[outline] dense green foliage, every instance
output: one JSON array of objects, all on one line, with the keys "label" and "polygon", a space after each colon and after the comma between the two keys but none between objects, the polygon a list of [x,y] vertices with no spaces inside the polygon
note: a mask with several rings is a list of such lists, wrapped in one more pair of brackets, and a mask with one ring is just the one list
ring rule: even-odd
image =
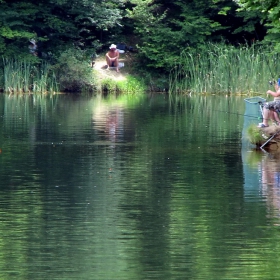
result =
[{"label": "dense green foliage", "polygon": [[252,38],[259,19],[254,12],[239,14],[237,12],[238,6],[236,2],[229,0],[186,1],[178,0],[174,1],[156,0],[112,0],[108,1],[94,0],[71,1],[67,0],[28,0],[24,1],[16,0],[2,0],[1,4],[0,31],[1,36],[0,45],[0,54],[7,55],[22,55],[28,52],[28,41],[33,38],[37,40],[40,52],[46,55],[50,52],[55,53],[60,50],[64,50],[74,46],[83,49],[89,49],[93,52],[112,41],[117,42],[130,35],[134,35],[135,41],[138,45],[141,56],[154,66],[161,67],[172,64],[175,57],[187,46],[196,47],[202,45],[206,41],[214,42],[224,40],[233,43],[239,43]]},{"label": "dense green foliage", "polygon": [[0,31],[1,36],[0,45],[0,54],[9,55],[16,55],[23,54],[28,51],[28,41],[33,38],[37,40],[41,51],[47,54],[49,51],[54,52],[57,50],[64,50],[74,45],[78,47],[96,48],[100,43],[101,34],[106,35],[109,29],[113,31],[122,17],[120,8],[123,4],[124,0],[112,0],[108,1],[96,0],[83,0],[79,1],[63,0],[29,0],[25,1],[15,0],[3,0],[1,4]]},{"label": "dense green foliage", "polygon": [[87,60],[84,56],[82,51],[77,49],[68,49],[61,53],[57,61],[52,67],[52,68],[56,74],[57,81],[59,82],[59,86],[61,91],[74,92],[88,91],[92,91],[94,87],[94,80],[92,68],[90,68]]},{"label": "dense green foliage", "polygon": [[255,27],[257,27],[258,18],[254,12],[246,15],[237,14],[238,5],[233,1],[229,0],[217,1],[210,0],[204,1],[182,1],[178,0],[172,2],[160,0],[155,1],[151,0],[140,1],[138,0],[131,0],[136,5],[129,11],[129,15],[134,21],[135,31],[139,36],[140,40],[139,45],[142,58],[146,61],[149,66],[160,67],[171,67],[180,57],[181,51],[187,48],[205,49],[204,42],[218,42],[225,41],[234,44],[244,43],[254,38]]},{"label": "dense green foliage", "polygon": [[241,5],[241,9],[239,10],[244,10],[248,12],[252,11],[256,11],[261,16],[262,22],[267,28],[267,32],[266,41],[267,41],[274,44],[275,48],[278,52],[280,49],[280,45],[279,41],[280,35],[279,36],[280,26],[280,4],[278,0],[262,1],[264,0],[238,0],[237,2]]},{"label": "dense green foliage", "polygon": [[[90,56],[96,53],[96,50],[102,46],[102,40],[107,43],[111,35],[118,33],[120,22],[122,18],[122,10],[125,0],[112,0],[108,1],[96,0],[84,0],[80,1],[60,0],[29,0],[25,1],[15,0],[1,0],[0,21],[0,56],[11,59],[16,59],[18,65],[22,65],[23,61],[29,65],[29,62],[34,64],[35,69],[40,72],[42,62],[40,60],[46,61],[51,64],[56,76],[57,83],[60,91],[80,91],[84,89],[93,89],[92,71],[89,67]],[[6,79],[1,77],[1,83],[0,88],[5,89],[10,86],[13,80],[11,75],[6,75]],[[37,52],[38,56],[33,56],[29,51],[30,39],[34,39],[37,43],[38,50]],[[19,89],[26,92],[28,89],[33,88],[27,81],[25,85],[18,83],[12,87],[12,91]],[[19,67],[15,72],[28,76],[32,71],[22,72],[23,68]],[[3,73],[7,67],[0,63],[1,72]],[[20,76],[17,80],[21,81]]]},{"label": "dense green foliage", "polygon": [[[58,71],[56,74],[61,90],[80,90],[93,84],[87,67],[91,56],[108,48],[108,44],[124,42],[137,49],[137,60],[135,64],[137,71],[147,73],[147,68],[158,74],[168,74],[172,68],[182,62],[182,54],[189,51],[208,52],[207,43],[227,45],[236,47],[243,43],[249,46],[255,41],[262,42],[264,38],[268,39],[277,46],[280,26],[279,19],[280,8],[278,1],[228,0],[192,0],[188,1],[180,0],[171,1],[161,0],[83,0],[79,1],[63,0],[1,0],[0,21],[0,55],[6,58],[11,58],[38,63],[42,60],[47,61]],[[38,46],[38,56],[31,55],[28,48],[30,39],[35,39]]]}]

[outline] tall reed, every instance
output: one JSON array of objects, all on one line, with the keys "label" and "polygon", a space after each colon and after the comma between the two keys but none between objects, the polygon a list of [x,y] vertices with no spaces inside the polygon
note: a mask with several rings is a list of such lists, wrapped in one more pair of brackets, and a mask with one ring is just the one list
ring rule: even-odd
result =
[{"label": "tall reed", "polygon": [[4,83],[3,88],[5,92],[15,93],[27,93],[32,92],[36,93],[57,92],[59,91],[58,83],[56,81],[55,73],[51,69],[50,64],[43,62],[40,64],[34,65],[33,63],[26,61],[20,61],[13,59],[9,59],[3,58],[3,74],[4,78],[3,81]]},{"label": "tall reed", "polygon": [[210,44],[209,42],[205,51],[199,52],[195,50],[186,51],[182,52],[180,61],[171,69],[169,86],[170,88],[170,93],[209,93],[246,94],[265,93],[268,87],[269,80],[278,78],[280,71],[280,66],[277,62],[279,58],[279,54],[273,54],[271,49],[258,46],[243,46],[237,47],[220,44]]}]

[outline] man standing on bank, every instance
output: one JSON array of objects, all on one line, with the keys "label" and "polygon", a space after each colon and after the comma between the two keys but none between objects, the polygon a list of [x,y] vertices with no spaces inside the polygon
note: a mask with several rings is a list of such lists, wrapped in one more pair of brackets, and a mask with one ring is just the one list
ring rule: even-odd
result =
[{"label": "man standing on bank", "polygon": [[267,102],[263,104],[263,122],[258,125],[258,127],[268,127],[268,120],[271,119],[271,120],[276,122],[277,126],[278,125],[280,124],[280,121],[278,113],[280,110],[280,78],[278,82],[279,83],[275,83],[275,91],[268,90],[267,93],[268,94],[272,95],[274,98],[274,100],[270,102]]},{"label": "man standing on bank", "polygon": [[107,67],[116,67],[116,71],[119,72],[119,51],[117,50],[117,46],[114,44],[110,44],[112,45],[108,48],[111,49],[106,53],[106,57]]}]

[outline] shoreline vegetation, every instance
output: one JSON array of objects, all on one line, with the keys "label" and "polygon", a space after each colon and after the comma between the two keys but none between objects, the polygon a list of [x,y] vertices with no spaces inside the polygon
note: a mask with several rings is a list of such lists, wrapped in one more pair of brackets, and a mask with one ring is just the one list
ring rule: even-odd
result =
[{"label": "shoreline vegetation", "polygon": [[188,94],[193,93],[228,94],[242,94],[249,95],[264,94],[267,90],[269,86],[269,81],[274,79],[272,72],[280,74],[279,59],[279,55],[275,53],[269,47],[265,48],[261,46],[241,46],[237,47],[220,44],[209,44],[204,52],[190,51],[182,52],[180,61],[171,69],[170,76],[169,91],[172,93]]},{"label": "shoreline vegetation", "polygon": [[190,49],[182,52],[180,57],[167,72],[159,74],[153,69],[141,67],[137,53],[128,53],[121,54],[120,61],[124,66],[118,74],[114,69],[106,70],[105,54],[101,54],[96,58],[92,68],[90,59],[76,49],[62,53],[56,63],[43,60],[24,60],[3,58],[0,67],[0,87],[2,92],[9,93],[100,93],[106,94],[115,93],[160,92],[167,92],[171,94],[219,94],[252,95],[265,93],[269,85],[269,80],[273,80],[272,71],[280,74],[279,55],[273,52],[272,48],[253,45],[235,47],[231,45],[209,43],[203,51]]},{"label": "shoreline vegetation", "polygon": [[[133,93],[138,91],[161,92],[172,94],[241,94],[252,95],[266,92],[268,81],[278,78],[277,52],[280,48],[279,38],[279,14],[278,3],[264,3],[260,0],[252,1],[248,0],[226,1],[209,0],[205,1],[117,0],[100,1],[94,0],[79,1],[61,0],[45,0],[44,5],[39,1],[30,0],[22,1],[1,0],[2,12],[0,34],[0,91],[12,93],[49,93],[53,92],[77,94],[98,93]],[[123,80],[103,74],[103,68],[96,71],[92,68],[92,58],[105,59],[105,53],[112,44],[125,51],[122,57],[125,61]]]}]

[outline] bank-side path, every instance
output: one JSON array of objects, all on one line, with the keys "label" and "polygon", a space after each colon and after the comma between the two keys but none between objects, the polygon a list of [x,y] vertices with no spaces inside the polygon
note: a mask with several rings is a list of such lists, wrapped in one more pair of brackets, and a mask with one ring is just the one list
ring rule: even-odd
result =
[{"label": "bank-side path", "polygon": [[93,67],[92,67],[95,72],[98,84],[101,84],[101,81],[108,78],[117,81],[126,79],[126,77],[129,73],[130,65],[130,59],[125,54],[121,54],[120,56],[119,63],[121,67],[119,67],[119,72],[117,72],[115,67],[113,67],[107,68],[105,56],[105,53],[103,57],[103,54],[101,57],[101,55],[95,59]]}]

